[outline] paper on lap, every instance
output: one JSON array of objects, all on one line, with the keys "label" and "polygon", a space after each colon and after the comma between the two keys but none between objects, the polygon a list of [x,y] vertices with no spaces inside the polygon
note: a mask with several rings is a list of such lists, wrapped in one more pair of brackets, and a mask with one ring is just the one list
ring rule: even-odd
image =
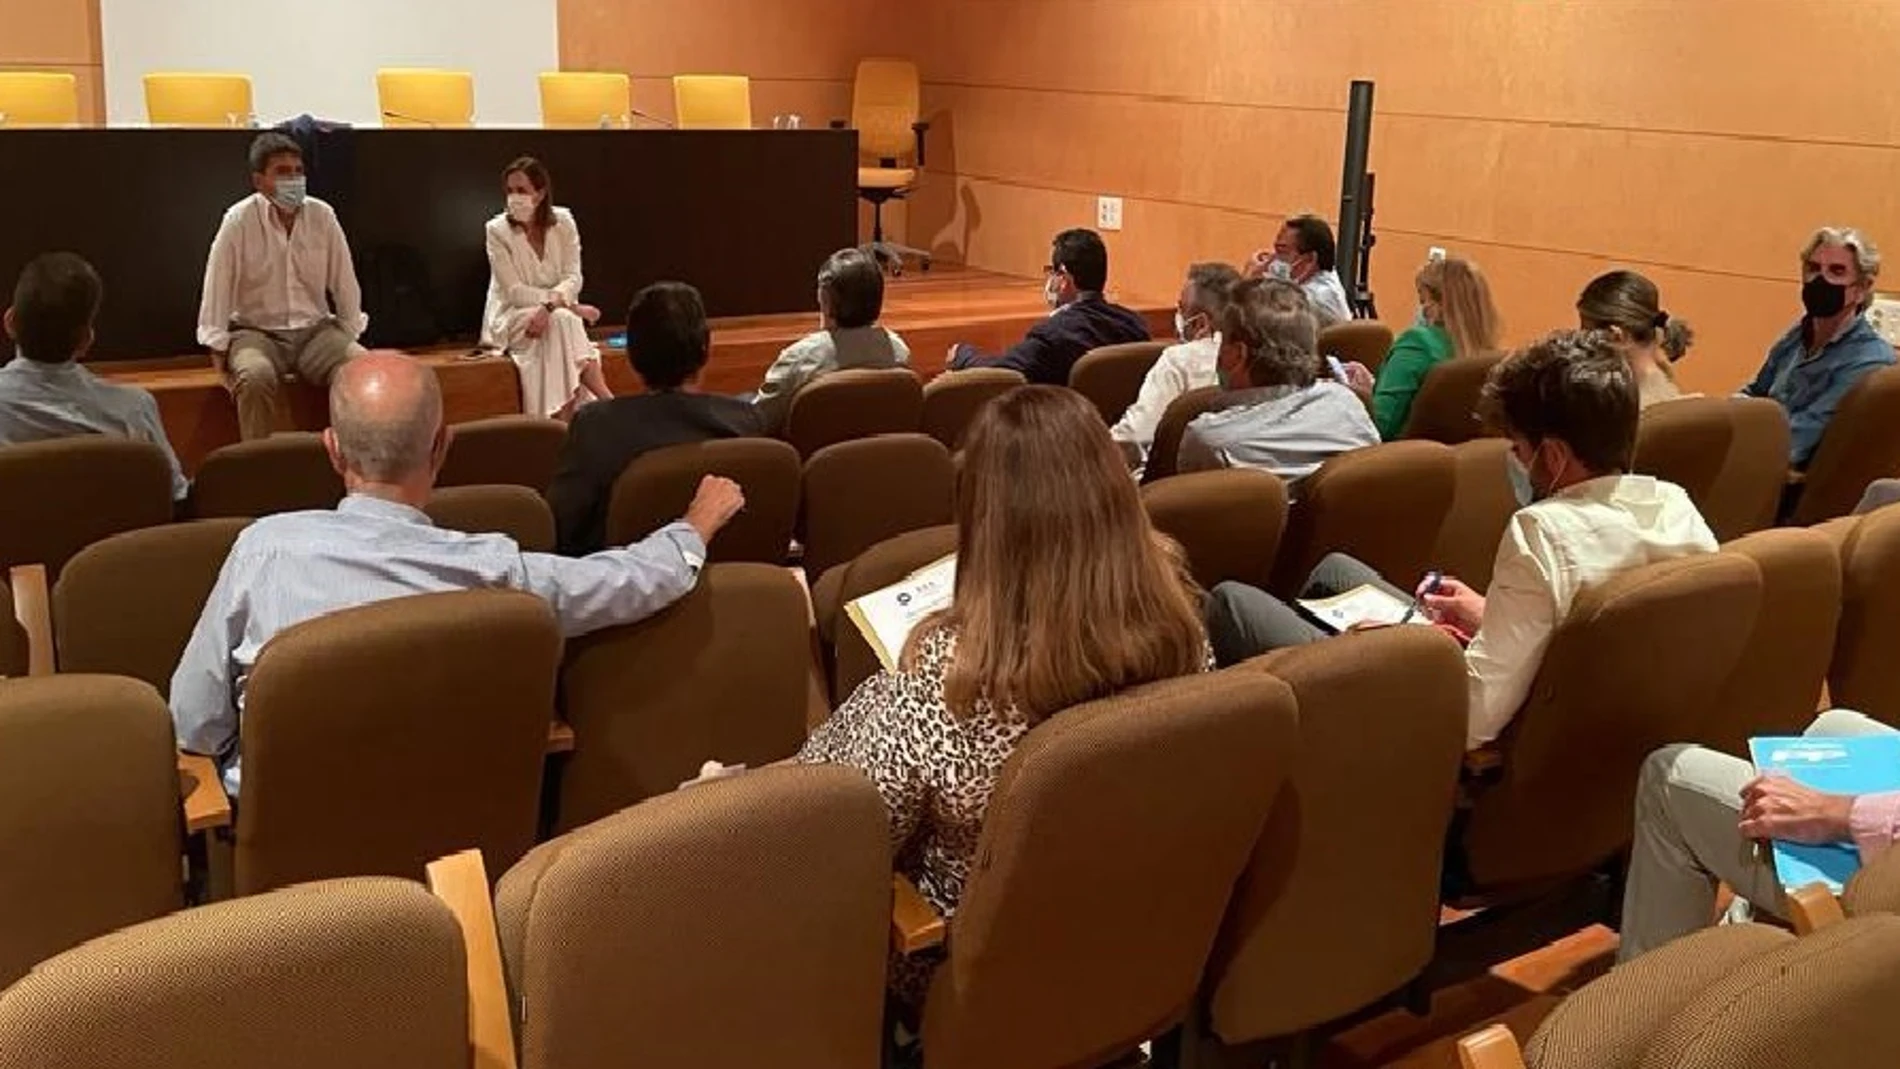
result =
[{"label": "paper on lap", "polygon": [[911,632],[922,619],[950,605],[955,586],[955,555],[949,555],[918,570],[899,582],[856,599],[845,606],[845,612],[867,641],[886,670],[894,669]]},{"label": "paper on lap", "polygon": [[[1357,626],[1394,625],[1405,622],[1412,603],[1393,596],[1386,591],[1371,585],[1361,585],[1347,592],[1328,598],[1298,600],[1300,608],[1321,625],[1341,634]],[[1420,623],[1428,622],[1415,614],[1411,619]]]}]

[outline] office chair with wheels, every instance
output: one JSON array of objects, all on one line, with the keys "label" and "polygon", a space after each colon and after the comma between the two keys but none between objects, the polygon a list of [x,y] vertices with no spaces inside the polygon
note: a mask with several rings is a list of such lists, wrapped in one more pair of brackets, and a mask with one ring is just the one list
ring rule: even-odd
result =
[{"label": "office chair with wheels", "polygon": [[249,76],[237,73],[177,72],[146,74],[143,80],[148,120],[152,125],[216,127],[245,127],[254,125],[253,86]]},{"label": "office chair with wheels", "polygon": [[[904,257],[914,257],[925,272],[932,266],[929,251],[885,240],[881,210],[888,201],[904,199],[913,189],[925,163],[925,136],[929,123],[921,121],[920,82],[916,64],[907,60],[867,59],[858,65],[854,90],[852,127],[858,131],[860,156],[876,163],[858,168],[858,195],[873,207],[873,238],[867,249],[893,276],[902,274]],[[908,166],[901,166],[906,155],[912,159]]]},{"label": "office chair with wheels", "polygon": [[77,81],[73,73],[25,71],[0,71],[0,127],[53,127],[78,125],[80,116]]},{"label": "office chair with wheels", "polygon": [[375,73],[383,127],[414,127],[457,128],[473,126],[475,106],[473,74],[467,71],[414,68],[382,68]]},{"label": "office chair with wheels", "polygon": [[741,75],[677,75],[673,78],[676,126],[681,129],[752,129],[752,119],[749,77]]},{"label": "office chair with wheels", "polygon": [[549,128],[622,128],[632,125],[630,76],[620,72],[561,71],[540,73],[539,82],[543,126]]}]

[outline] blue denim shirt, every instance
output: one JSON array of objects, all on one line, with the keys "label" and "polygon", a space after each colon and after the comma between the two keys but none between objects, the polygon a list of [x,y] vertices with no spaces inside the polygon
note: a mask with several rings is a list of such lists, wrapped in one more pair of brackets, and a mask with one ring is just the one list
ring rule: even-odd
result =
[{"label": "blue denim shirt", "polygon": [[1839,403],[1855,382],[1870,372],[1896,362],[1895,352],[1862,315],[1812,358],[1805,358],[1805,318],[1796,324],[1770,348],[1766,361],[1753,382],[1743,389],[1746,395],[1774,398],[1788,412],[1791,430],[1791,465],[1798,469],[1805,469]]}]

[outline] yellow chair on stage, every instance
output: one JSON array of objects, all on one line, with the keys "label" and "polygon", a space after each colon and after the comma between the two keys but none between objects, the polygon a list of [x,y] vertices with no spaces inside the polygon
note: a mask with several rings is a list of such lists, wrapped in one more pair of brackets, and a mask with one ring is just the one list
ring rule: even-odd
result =
[{"label": "yellow chair on stage", "polygon": [[751,129],[752,121],[749,77],[740,75],[678,75],[673,78],[676,110],[676,126],[681,129]]},{"label": "yellow chair on stage", "polygon": [[472,73],[466,71],[414,68],[385,68],[377,71],[376,76],[383,127],[468,127],[474,124],[474,85]]},{"label": "yellow chair on stage", "polygon": [[919,259],[922,270],[928,271],[931,265],[930,251],[885,240],[881,211],[887,202],[904,199],[913,189],[924,165],[927,124],[921,120],[920,74],[915,62],[895,59],[866,59],[859,63],[854,84],[852,122],[859,136],[858,196],[873,207],[873,234],[869,250],[893,275],[902,274],[904,257]]},{"label": "yellow chair on stage", "polygon": [[215,127],[241,127],[250,125],[254,118],[252,81],[248,75],[233,73],[177,72],[146,74],[143,79],[148,120],[152,125]]},{"label": "yellow chair on stage", "polygon": [[27,71],[0,71],[0,127],[71,126],[79,123],[79,106],[77,78],[71,73]]},{"label": "yellow chair on stage", "polygon": [[619,128],[631,125],[631,78],[623,72],[567,72],[545,72],[539,75],[540,94],[543,126],[549,128]]}]

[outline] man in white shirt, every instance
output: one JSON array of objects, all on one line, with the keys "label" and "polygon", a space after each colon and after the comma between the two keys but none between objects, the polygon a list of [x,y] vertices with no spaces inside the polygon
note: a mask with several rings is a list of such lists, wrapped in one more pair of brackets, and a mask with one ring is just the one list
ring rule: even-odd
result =
[{"label": "man in white shirt", "polygon": [[326,388],[337,367],[365,352],[356,340],[368,326],[349,248],[332,207],[307,195],[301,148],[286,135],[270,131],[255,138],[249,151],[254,193],[227,210],[213,242],[204,280],[197,335],[234,394],[242,438],[266,437],[276,429],[279,386],[282,375],[292,372],[310,384]]},{"label": "man in white shirt", "polygon": [[1111,435],[1121,446],[1132,467],[1143,467],[1160,421],[1171,403],[1185,392],[1218,385],[1216,365],[1220,346],[1219,320],[1240,277],[1239,272],[1225,263],[1191,264],[1177,302],[1175,327],[1178,343],[1165,349],[1147,374],[1136,399],[1111,430]]},{"label": "man in white shirt", "polygon": [[[1469,688],[1468,748],[1477,749],[1503,731],[1529,693],[1552,635],[1581,590],[1632,568],[1718,548],[1715,538],[1687,494],[1674,484],[1626,473],[1633,453],[1639,406],[1634,376],[1612,341],[1602,332],[1565,331],[1550,335],[1500,363],[1485,387],[1482,403],[1487,419],[1511,440],[1511,477],[1521,503],[1501,542],[1491,587],[1483,594],[1448,576],[1435,588],[1423,582],[1415,594],[1397,590],[1360,562],[1338,555],[1321,562],[1302,597],[1326,597],[1369,583],[1404,601],[1417,597],[1427,618],[1465,641]],[[1210,638],[1221,664],[1234,663],[1270,649],[1317,640],[1328,635],[1283,602],[1243,584],[1224,583],[1214,589],[1208,608]]]},{"label": "man in white shirt", "polygon": [[1287,219],[1276,235],[1272,248],[1257,252],[1246,267],[1246,277],[1273,277],[1296,283],[1308,295],[1322,328],[1352,319],[1352,314],[1346,290],[1336,271],[1336,241],[1330,225],[1316,215],[1302,214]]},{"label": "man in white shirt", "polygon": [[1225,390],[1216,407],[1187,424],[1179,452],[1178,469],[1183,472],[1228,467],[1247,467],[1265,470],[1295,484],[1336,454],[1380,443],[1380,436],[1362,399],[1344,384],[1322,375],[1315,316],[1303,291],[1290,282],[1262,278],[1237,283],[1221,320],[1221,344],[1216,368]]}]

